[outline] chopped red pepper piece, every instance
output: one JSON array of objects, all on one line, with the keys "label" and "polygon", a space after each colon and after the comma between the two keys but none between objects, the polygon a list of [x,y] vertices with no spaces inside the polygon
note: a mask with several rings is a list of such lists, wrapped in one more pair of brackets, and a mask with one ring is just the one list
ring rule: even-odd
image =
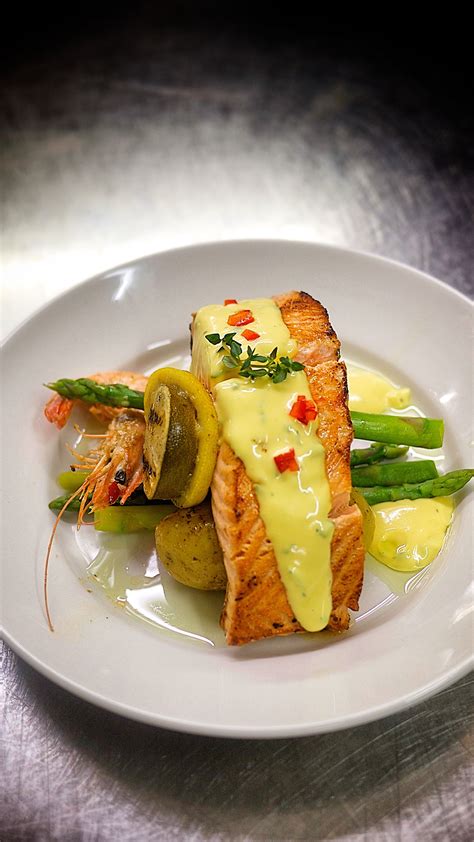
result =
[{"label": "chopped red pepper piece", "polygon": [[273,457],[276,465],[280,473],[282,473],[287,470],[294,472],[299,471],[299,465],[295,457],[295,452],[293,448],[288,450]]},{"label": "chopped red pepper piece", "polygon": [[317,417],[317,410],[313,401],[308,399],[303,395],[299,395],[292,406],[289,413],[290,416],[295,418],[305,425],[306,425]]},{"label": "chopped red pepper piece", "polygon": [[234,304],[238,303],[236,299],[225,299],[224,301],[224,305]]},{"label": "chopped red pepper piece", "polygon": [[119,497],[121,493],[119,486],[117,482],[113,481],[108,488],[108,494],[109,504],[112,505],[116,502]]},{"label": "chopped red pepper piece", "polygon": [[228,318],[227,323],[231,326],[241,327],[255,321],[255,320],[250,309],[244,309],[232,315]]},{"label": "chopped red pepper piece", "polygon": [[242,336],[249,341],[252,341],[260,337],[260,334],[254,331],[249,329],[246,329],[242,331]]},{"label": "chopped red pepper piece", "polygon": [[304,395],[298,395],[289,412],[290,416],[297,418],[299,421],[301,417],[304,417],[305,406],[306,404],[306,399]]}]

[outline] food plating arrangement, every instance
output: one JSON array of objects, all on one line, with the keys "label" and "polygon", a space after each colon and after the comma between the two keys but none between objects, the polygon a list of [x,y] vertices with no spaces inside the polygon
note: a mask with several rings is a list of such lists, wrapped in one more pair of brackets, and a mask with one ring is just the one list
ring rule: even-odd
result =
[{"label": "food plating arrangement", "polygon": [[[351,612],[358,612],[367,553],[381,569],[414,574],[432,562],[441,550],[455,513],[454,496],[474,475],[472,468],[439,474],[437,464],[443,441],[443,420],[424,417],[422,410],[411,405],[410,389],[397,386],[381,374],[340,360],[340,343],[323,305],[306,293],[293,291],[268,299],[225,299],[223,303],[204,306],[193,315],[191,330],[192,357],[190,371],[165,366],[147,376],[129,371],[112,371],[74,380],[62,379],[46,385],[56,393],[44,408],[47,420],[64,428],[76,406],[91,413],[91,425],[101,424],[101,431],[77,429],[80,441],[70,449],[72,463],[57,479],[64,493],[48,504],[56,516],[45,561],[44,594],[47,623],[54,629],[48,602],[48,570],[53,542],[62,518],[72,514],[79,527],[92,524],[97,532],[121,535],[154,531],[156,554],[136,592],[145,595],[147,608],[131,612],[142,618],[153,612],[154,587],[170,576],[180,587],[212,592],[213,607],[219,599],[221,625],[228,645],[239,645],[274,636],[322,631],[345,632],[351,625]],[[111,575],[109,553],[106,574],[94,560],[88,571],[118,604],[123,603],[135,580],[128,580],[122,557]],[[350,447],[354,441],[370,442],[369,446]],[[427,460],[425,450],[435,451]]]}]

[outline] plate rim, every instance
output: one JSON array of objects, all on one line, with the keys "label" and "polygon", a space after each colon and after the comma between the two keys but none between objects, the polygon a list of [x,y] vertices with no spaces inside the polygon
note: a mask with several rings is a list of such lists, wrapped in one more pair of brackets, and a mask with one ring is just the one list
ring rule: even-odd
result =
[{"label": "plate rim", "polygon": [[279,244],[321,248],[328,251],[340,253],[347,255],[366,257],[383,264],[387,263],[399,268],[415,273],[426,281],[433,282],[462,300],[474,308],[474,299],[444,281],[425,271],[393,258],[385,257],[374,252],[346,247],[320,241],[313,241],[301,239],[248,237],[232,239],[201,241],[183,246],[175,247],[145,254],[104,269],[91,276],[85,278],[54,296],[46,303],[36,308],[15,327],[7,333],[0,343],[0,351],[32,320],[75,290],[85,286],[103,276],[123,269],[129,265],[169,254],[191,250],[239,245],[258,244],[266,245]]},{"label": "plate rim", "polygon": [[117,702],[65,677],[34,656],[2,630],[3,639],[11,649],[29,665],[49,680],[63,689],[87,702],[120,716],[152,726],[187,734],[236,739],[276,739],[295,738],[340,731],[374,722],[408,709],[430,698],[471,672],[473,657],[467,659],[448,673],[444,673],[439,679],[428,683],[421,689],[381,706],[366,709],[356,714],[340,716],[337,720],[325,720],[319,723],[307,723],[303,725],[277,725],[265,727],[239,726],[222,726],[218,724],[202,724],[193,720],[176,719],[148,713],[140,708]]},{"label": "plate rim", "polygon": [[[304,736],[341,730],[381,719],[406,709],[425,700],[466,675],[471,669],[474,656],[468,657],[437,678],[427,682],[421,687],[395,699],[352,714],[343,713],[335,719],[297,724],[260,726],[242,725],[229,726],[216,723],[200,723],[192,719],[186,720],[150,713],[140,708],[109,698],[58,672],[30,651],[4,628],[2,622],[1,633],[4,641],[22,659],[46,678],[79,698],[119,715],[154,726],[181,732],[217,737],[260,739],[273,739]],[[434,276],[400,261],[378,255],[374,253],[315,241],[256,237],[199,242],[144,255],[104,270],[71,286],[57,295],[35,310],[5,336],[0,346],[2,351],[34,320],[73,292],[107,275],[127,267],[172,254],[209,249],[255,245],[268,246],[272,245],[310,248],[348,257],[362,257],[384,266],[388,264],[419,277],[425,282],[441,288],[444,293],[451,293],[464,304],[469,304],[473,309],[474,303],[467,295]]]}]

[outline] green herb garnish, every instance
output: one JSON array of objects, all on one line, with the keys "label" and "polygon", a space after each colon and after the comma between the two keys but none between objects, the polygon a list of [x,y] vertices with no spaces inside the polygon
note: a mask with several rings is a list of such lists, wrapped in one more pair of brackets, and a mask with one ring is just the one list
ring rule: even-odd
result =
[{"label": "green herb garnish", "polygon": [[278,350],[276,346],[269,355],[261,355],[248,345],[247,356],[242,359],[242,345],[234,339],[236,333],[229,333],[222,336],[216,333],[205,335],[205,339],[214,346],[221,345],[217,350],[224,353],[222,360],[223,365],[229,369],[237,369],[236,374],[245,378],[254,379],[267,376],[276,384],[284,381],[290,372],[304,370],[304,365],[285,356],[278,358]]}]

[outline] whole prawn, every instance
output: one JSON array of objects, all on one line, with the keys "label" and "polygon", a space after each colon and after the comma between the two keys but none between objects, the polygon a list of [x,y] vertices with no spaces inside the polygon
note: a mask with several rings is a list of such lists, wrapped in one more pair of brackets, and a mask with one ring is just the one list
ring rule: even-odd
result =
[{"label": "whole prawn", "polygon": [[[144,413],[140,410],[108,407],[100,405],[89,407],[98,419],[109,421],[107,431],[101,435],[91,435],[83,433],[83,437],[98,439],[100,443],[85,455],[69,449],[78,461],[70,467],[90,471],[84,482],[68,500],[58,514],[50,536],[44,567],[44,601],[49,630],[54,631],[49,608],[47,586],[50,555],[57,527],[64,513],[73,499],[81,499],[76,527],[80,528],[86,514],[119,502],[122,506],[130,496],[143,483],[143,446],[145,431]],[[91,378],[103,383],[124,383],[132,388],[144,389],[147,381],[146,376],[129,372],[115,371],[95,375]],[[45,416],[59,427],[64,426],[71,412],[74,402],[56,395],[45,408]]]},{"label": "whole prawn", "polygon": [[80,462],[70,467],[91,471],[80,488],[81,504],[78,519],[78,526],[81,525],[86,510],[94,511],[120,501],[122,506],[143,481],[143,444],[145,432],[145,420],[143,411],[131,409],[122,409],[112,420],[103,436],[93,438],[102,438],[98,446],[85,455],[71,451]]}]

